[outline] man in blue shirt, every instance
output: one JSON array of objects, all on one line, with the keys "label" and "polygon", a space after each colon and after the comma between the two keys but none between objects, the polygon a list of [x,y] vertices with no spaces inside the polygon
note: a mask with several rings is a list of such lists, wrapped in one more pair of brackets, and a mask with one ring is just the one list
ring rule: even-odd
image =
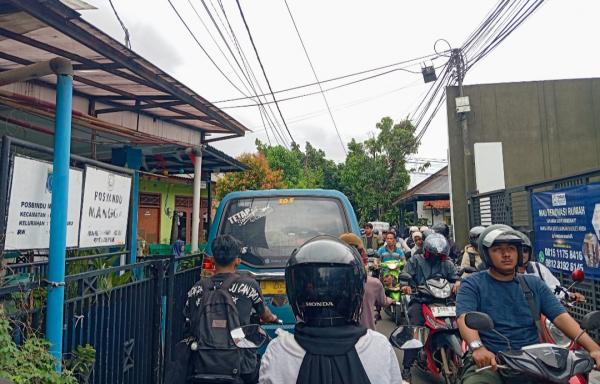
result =
[{"label": "man in blue shirt", "polygon": [[385,245],[379,248],[377,252],[382,262],[384,262],[393,259],[399,259],[405,257],[403,250],[397,247],[395,235],[393,232],[387,232],[385,235]]},{"label": "man in blue shirt", "polygon": [[[479,332],[467,327],[464,320],[464,313],[475,311],[487,313],[494,321],[495,329],[510,340],[513,349],[519,349],[528,345],[539,343],[538,331],[529,305],[516,275],[517,266],[522,264],[522,239],[516,231],[506,227],[491,226],[482,233],[479,240],[479,251],[489,269],[474,274],[463,280],[457,296],[457,312],[459,329],[463,338],[469,346],[472,355],[462,379],[464,384],[481,383],[491,383],[496,384],[516,382],[514,377],[503,377],[497,372],[495,354],[508,349],[506,342],[499,336],[491,332]],[[547,286],[537,276],[525,276],[525,282],[533,293],[534,303],[539,313],[546,315],[564,334],[573,339],[581,332],[580,326],[566,311]],[[590,354],[600,367],[600,346],[593,341],[590,336],[584,333],[578,341]],[[475,369],[491,365],[492,370],[485,370],[477,373]],[[519,377],[518,383],[528,383],[526,379]]]}]

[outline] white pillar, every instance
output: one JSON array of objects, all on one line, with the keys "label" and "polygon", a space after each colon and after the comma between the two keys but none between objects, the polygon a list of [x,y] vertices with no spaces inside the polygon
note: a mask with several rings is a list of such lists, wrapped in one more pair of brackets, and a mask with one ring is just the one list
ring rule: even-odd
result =
[{"label": "white pillar", "polygon": [[200,211],[201,189],[201,181],[202,159],[202,154],[200,149],[195,149],[194,179],[193,198],[192,215],[192,219],[191,250],[193,253],[198,251],[198,247],[199,237],[198,239],[200,220]]}]

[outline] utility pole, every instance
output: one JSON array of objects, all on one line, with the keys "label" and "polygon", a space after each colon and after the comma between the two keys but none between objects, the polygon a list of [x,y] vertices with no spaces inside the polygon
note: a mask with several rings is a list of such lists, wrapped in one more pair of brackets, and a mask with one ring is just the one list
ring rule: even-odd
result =
[{"label": "utility pole", "polygon": [[[460,48],[456,48],[451,50],[451,64],[454,68],[455,74],[457,79],[459,91],[459,97],[456,98],[456,110],[462,133],[463,149],[464,154],[463,161],[464,183],[465,193],[468,199],[470,191],[469,185],[469,166],[472,162],[472,152],[469,143],[469,135],[467,119],[467,114],[470,110],[470,104],[467,96],[465,98],[463,87],[463,81],[466,73],[466,69],[462,52]],[[469,200],[467,200],[467,210],[469,206]],[[467,215],[467,224],[470,224],[468,219],[469,215]]]}]

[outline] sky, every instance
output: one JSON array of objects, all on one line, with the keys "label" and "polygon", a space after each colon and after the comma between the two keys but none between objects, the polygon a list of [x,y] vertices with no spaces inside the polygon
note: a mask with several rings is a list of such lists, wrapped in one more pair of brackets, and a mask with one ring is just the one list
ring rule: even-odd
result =
[{"label": "sky", "polygon": [[[336,0],[286,0],[320,81],[434,54],[434,42],[443,38],[453,47],[458,47],[494,7],[498,0],[380,0],[376,1]],[[600,50],[596,39],[600,34],[600,2],[587,0],[546,0],[543,5],[496,49],[467,73],[464,84],[472,84],[593,77],[600,76]],[[255,139],[276,144],[273,132],[265,130],[257,107],[224,108],[254,103],[251,99],[218,104],[220,100],[243,97],[216,68],[191,36],[166,0],[111,0],[129,32],[132,49],[225,111],[251,130],[246,136],[212,144],[232,156],[255,151]],[[352,139],[363,141],[376,133],[375,124],[387,115],[397,121],[412,114],[430,84],[424,84],[420,71],[421,65],[442,65],[447,58],[441,57],[413,63],[408,72],[397,71],[366,81],[324,92],[344,145]],[[239,0],[272,89],[276,91],[316,82],[295,30],[284,0]],[[342,162],[345,154],[321,94],[280,102],[279,106],[294,140],[303,146],[306,141],[325,151],[328,158]],[[214,26],[201,0],[171,0],[201,44],[217,65],[237,87],[248,94],[225,58],[237,69],[236,65]],[[416,158],[447,159],[448,141],[445,105],[438,113],[424,136]],[[239,43],[264,91],[268,90],[235,0],[221,1]],[[123,43],[124,33],[107,0],[85,0],[98,9],[81,11],[84,18]],[[224,19],[217,0],[203,0],[218,24]],[[278,93],[277,99],[319,91],[319,87],[313,86],[294,91]],[[324,89],[360,78],[360,76],[323,84]],[[206,25],[225,55],[220,52],[202,23]],[[435,172],[443,163],[433,163],[427,173]],[[447,44],[439,41],[437,51],[446,50]],[[417,174],[411,184],[425,177]]]}]

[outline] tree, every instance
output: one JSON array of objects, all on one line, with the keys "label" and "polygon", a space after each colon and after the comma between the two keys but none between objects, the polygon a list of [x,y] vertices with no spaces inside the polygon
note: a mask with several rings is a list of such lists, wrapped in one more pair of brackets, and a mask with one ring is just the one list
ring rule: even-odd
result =
[{"label": "tree", "polygon": [[283,180],[283,175],[282,171],[271,169],[265,156],[261,153],[243,154],[238,157],[238,160],[250,168],[243,172],[231,173],[227,173],[217,181],[216,186],[215,195],[218,200],[222,199],[227,193],[235,191],[273,189],[285,188],[286,186]]},{"label": "tree", "polygon": [[348,195],[352,202],[361,222],[377,219],[390,222],[396,221],[398,217],[398,210],[393,204],[396,197],[405,190],[410,182],[409,170],[406,161],[408,156],[417,152],[419,144],[415,136],[416,129],[407,118],[396,124],[390,117],[384,117],[376,125],[377,135],[360,144],[353,139],[348,146],[349,151],[344,165],[341,171],[342,190]]},{"label": "tree", "polygon": [[284,148],[283,146],[270,146],[263,143],[259,140],[256,140],[257,150],[266,157],[270,167],[283,173],[283,179],[288,188],[297,188],[301,189],[312,188],[330,188],[337,189],[339,186],[338,166],[331,160],[326,159],[326,155],[324,151],[313,147],[308,141],[305,145],[304,153],[297,144],[293,144],[291,149]]}]

